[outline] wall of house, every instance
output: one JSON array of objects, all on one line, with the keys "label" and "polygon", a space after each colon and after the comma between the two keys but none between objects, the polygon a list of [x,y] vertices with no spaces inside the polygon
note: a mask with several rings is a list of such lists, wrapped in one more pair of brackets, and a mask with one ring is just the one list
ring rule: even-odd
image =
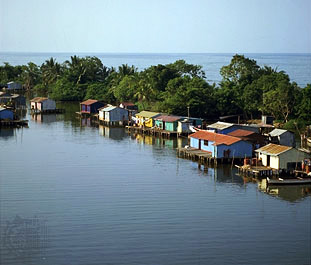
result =
[{"label": "wall of house", "polygon": [[192,123],[184,122],[179,121],[177,127],[177,132],[180,133],[191,133],[191,132],[189,128],[189,127],[191,124]]},{"label": "wall of house", "polygon": [[213,157],[215,153],[215,146],[212,144],[215,142],[211,141],[208,141],[208,145],[206,145],[204,144],[204,140],[200,140],[192,137],[190,137],[190,145],[191,147],[199,149],[199,146],[200,141],[201,143],[201,147],[200,149],[206,151],[211,152],[212,154]]},{"label": "wall of house", "polygon": [[159,120],[155,120],[155,126],[161,129],[163,129],[163,121]]},{"label": "wall of house", "polygon": [[165,130],[170,131],[177,131],[177,122],[165,122]]},{"label": "wall of house", "polygon": [[308,158],[308,155],[305,153],[298,150],[294,148],[288,151],[281,154],[280,155],[280,168],[283,169],[287,169],[287,163],[292,162],[301,162],[303,159]]},{"label": "wall of house", "polygon": [[105,119],[105,112],[103,111],[99,111],[99,120],[104,121]]},{"label": "wall of house", "polygon": [[56,104],[54,100],[47,99],[49,100],[42,101],[41,104],[41,110],[55,110],[56,108]]},{"label": "wall of house", "polygon": [[279,144],[282,145],[293,147],[295,147],[295,137],[293,133],[289,132],[286,132],[282,134],[278,137],[279,139]]},{"label": "wall of house", "polygon": [[234,158],[239,158],[252,157],[252,144],[248,142],[244,141],[240,141],[228,146],[229,145],[222,144],[217,146],[217,158],[221,158],[225,157],[224,155],[224,151],[230,150],[229,154],[227,157],[231,158],[236,157]]},{"label": "wall of house", "polygon": [[106,120],[111,122],[124,121],[128,121],[128,111],[125,109],[120,108],[116,108],[112,110],[108,113],[110,113],[109,118],[109,120]]},{"label": "wall of house", "polygon": [[14,116],[13,112],[9,110],[4,110],[0,111],[0,119],[8,119],[13,120]]}]

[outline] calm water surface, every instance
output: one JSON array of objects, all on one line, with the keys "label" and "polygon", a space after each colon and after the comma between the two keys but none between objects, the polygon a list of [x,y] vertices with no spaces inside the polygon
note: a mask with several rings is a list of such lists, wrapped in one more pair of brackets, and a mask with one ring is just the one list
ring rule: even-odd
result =
[{"label": "calm water surface", "polygon": [[175,148],[183,144],[182,140],[176,141],[128,134],[121,128],[92,127],[76,118],[74,114],[79,104],[65,104],[67,111],[64,115],[39,116],[35,119],[27,115],[30,121],[29,128],[0,131],[0,210],[1,232],[0,265],[41,264],[95,264],[237,264],[310,264],[311,259],[310,212],[311,202],[311,186],[277,188],[262,191],[258,184],[242,179],[229,167],[199,169],[198,164],[176,157]]}]

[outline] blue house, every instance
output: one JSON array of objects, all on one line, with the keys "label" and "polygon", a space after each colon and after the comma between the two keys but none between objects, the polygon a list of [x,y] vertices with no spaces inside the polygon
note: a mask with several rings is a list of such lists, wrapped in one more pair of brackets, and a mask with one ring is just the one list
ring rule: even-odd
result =
[{"label": "blue house", "polygon": [[5,119],[13,120],[14,119],[14,115],[13,111],[2,107],[0,107],[0,120]]},{"label": "blue house", "polygon": [[95,114],[99,112],[97,111],[101,108],[105,106],[105,104],[96,100],[89,99],[80,103],[80,109],[81,113],[88,114]]},{"label": "blue house", "polygon": [[212,153],[212,157],[219,158],[239,158],[252,157],[252,144],[239,138],[222,134],[206,131],[202,130],[190,135],[190,146],[204,151]]},{"label": "blue house", "polygon": [[207,130],[211,130],[217,133],[223,134],[227,134],[234,131],[239,129],[242,130],[253,131],[251,132],[259,133],[259,127],[248,125],[242,124],[238,124],[223,122],[219,122],[219,121],[215,123],[207,126]]}]

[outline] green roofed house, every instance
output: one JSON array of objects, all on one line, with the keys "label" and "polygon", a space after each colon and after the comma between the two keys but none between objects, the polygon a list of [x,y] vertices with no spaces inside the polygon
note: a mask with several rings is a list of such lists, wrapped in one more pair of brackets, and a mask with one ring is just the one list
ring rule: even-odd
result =
[{"label": "green roofed house", "polygon": [[176,132],[177,131],[178,121],[183,118],[179,116],[167,115],[162,115],[160,116],[159,116],[154,119],[155,121],[155,126],[160,129],[168,131]]}]

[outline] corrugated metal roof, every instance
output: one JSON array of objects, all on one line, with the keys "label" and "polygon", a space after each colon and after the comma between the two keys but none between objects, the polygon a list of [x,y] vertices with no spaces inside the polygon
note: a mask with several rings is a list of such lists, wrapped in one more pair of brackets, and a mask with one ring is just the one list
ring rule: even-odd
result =
[{"label": "corrugated metal roof", "polygon": [[107,106],[109,107],[105,107],[98,109],[101,111],[109,112],[110,111],[118,107],[114,106]]},{"label": "corrugated metal roof", "polygon": [[234,125],[235,124],[223,122],[220,122],[219,121],[215,123],[207,126],[209,128],[217,129],[222,130],[230,127]]},{"label": "corrugated metal roof", "polygon": [[145,118],[149,118],[156,117],[162,114],[160,114],[160,113],[148,111],[142,111],[138,113],[137,112],[136,116],[140,116]]},{"label": "corrugated metal roof", "polygon": [[179,120],[183,118],[179,116],[167,115],[162,115],[157,117],[156,116],[155,120],[161,120],[165,122],[174,122]]},{"label": "corrugated metal roof", "polygon": [[286,132],[289,132],[287,130],[279,129],[275,129],[273,130],[268,134],[271,136],[279,136]]},{"label": "corrugated metal roof", "polygon": [[226,135],[222,134],[215,133],[202,130],[190,135],[190,137],[198,139],[206,140],[215,142],[214,146],[215,145],[222,145],[220,144],[230,145],[237,142],[241,141],[241,139],[236,137]]},{"label": "corrugated metal roof", "polygon": [[82,102],[79,104],[87,105],[91,105],[99,101],[95,100],[89,99],[87,100]]},{"label": "corrugated metal roof", "polygon": [[254,151],[259,152],[268,155],[275,155],[275,156],[285,152],[293,148],[291,147],[281,145],[273,144],[269,144],[267,145],[262,147]]},{"label": "corrugated metal roof", "polygon": [[247,136],[254,134],[256,132],[250,131],[239,129],[236,130],[231,132],[226,135],[228,135],[236,137],[240,137]]},{"label": "corrugated metal roof", "polygon": [[36,97],[31,100],[29,101],[32,102],[38,102],[36,103],[42,102],[46,100],[48,100],[48,98],[44,97]]},{"label": "corrugated metal roof", "polygon": [[135,106],[135,104],[131,102],[122,102],[121,101],[120,106],[121,104],[126,107],[129,106]]}]

